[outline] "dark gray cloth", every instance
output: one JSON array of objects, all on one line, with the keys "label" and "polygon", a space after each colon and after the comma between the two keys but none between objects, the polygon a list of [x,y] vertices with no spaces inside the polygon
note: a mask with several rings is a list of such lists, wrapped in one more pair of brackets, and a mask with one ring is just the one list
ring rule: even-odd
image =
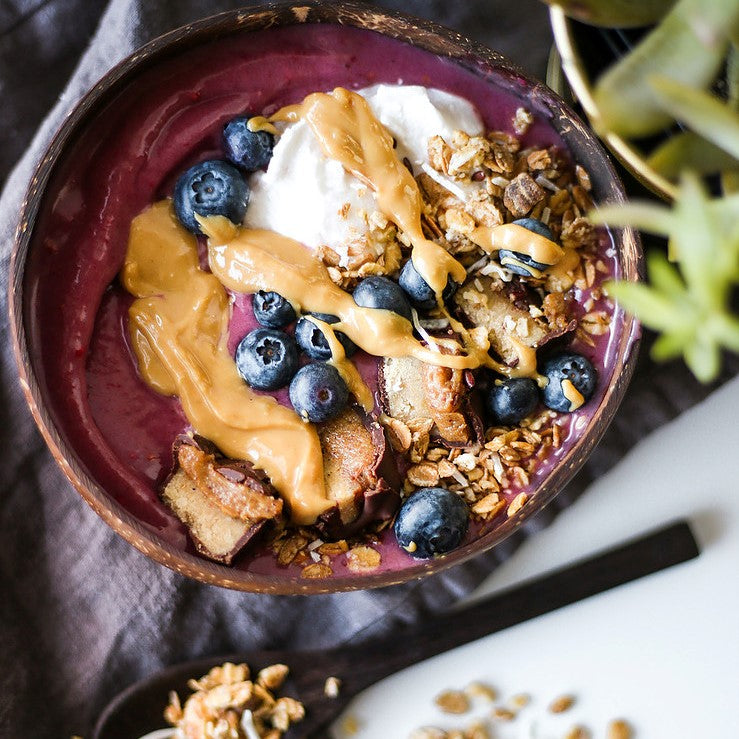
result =
[{"label": "dark gray cloth", "polygon": [[[86,734],[103,704],[125,686],[162,666],[197,657],[257,647],[314,647],[372,636],[399,622],[411,623],[424,611],[442,609],[469,592],[517,545],[516,537],[490,553],[452,571],[427,580],[380,591],[297,598],[250,595],[200,585],[151,562],[108,529],[79,498],[50,457],[33,424],[19,388],[9,340],[7,316],[0,321],[2,348],[2,417],[0,423],[3,457],[0,473],[0,736],[40,738]],[[8,179],[0,204],[0,288],[6,300],[8,262],[20,205],[33,165],[69,108],[109,67],[148,39],[193,19],[245,3],[202,0],[4,0],[0,10],[0,128],[3,132],[0,178],[5,177],[10,163],[22,157]],[[545,9],[534,0],[394,1],[381,4],[439,20],[502,51],[533,73],[542,76],[550,42]],[[538,517],[529,529],[544,525],[555,511],[618,460],[642,436],[706,394],[679,365],[657,368],[645,359],[628,398],[602,445],[552,509]],[[737,371],[735,362],[724,375]]]}]

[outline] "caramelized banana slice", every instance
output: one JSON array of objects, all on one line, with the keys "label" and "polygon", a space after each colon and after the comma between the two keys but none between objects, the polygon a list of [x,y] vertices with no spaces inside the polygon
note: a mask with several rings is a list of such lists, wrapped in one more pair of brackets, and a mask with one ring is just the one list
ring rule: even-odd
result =
[{"label": "caramelized banana slice", "polygon": [[241,481],[233,475],[238,472],[226,467],[219,468],[214,456],[192,445],[184,444],[179,447],[177,454],[180,466],[199,488],[226,513],[246,521],[273,520],[282,513],[283,503],[281,499],[265,494],[264,486],[261,482],[243,474],[239,475]]}]

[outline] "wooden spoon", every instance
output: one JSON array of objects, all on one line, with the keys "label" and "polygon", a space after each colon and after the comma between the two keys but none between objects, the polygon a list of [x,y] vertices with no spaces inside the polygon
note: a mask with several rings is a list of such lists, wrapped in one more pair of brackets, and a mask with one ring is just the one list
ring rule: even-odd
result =
[{"label": "wooden spoon", "polygon": [[[358,693],[381,679],[430,657],[625,583],[696,557],[699,553],[698,546],[686,521],[680,521],[614,549],[535,579],[457,611],[429,617],[420,624],[372,642],[314,651],[258,651],[201,660],[173,666],[133,685],[117,696],[104,710],[93,732],[92,739],[135,739],[164,725],[162,714],[171,690],[177,691],[183,700],[189,693],[187,679],[203,675],[212,667],[226,661],[248,663],[253,673],[270,664],[283,663],[290,667],[290,676],[280,693],[298,698],[306,708],[306,719],[291,730],[289,737],[328,737],[328,727]],[[327,676],[338,677],[342,684],[337,698],[327,698],[323,692]]]}]

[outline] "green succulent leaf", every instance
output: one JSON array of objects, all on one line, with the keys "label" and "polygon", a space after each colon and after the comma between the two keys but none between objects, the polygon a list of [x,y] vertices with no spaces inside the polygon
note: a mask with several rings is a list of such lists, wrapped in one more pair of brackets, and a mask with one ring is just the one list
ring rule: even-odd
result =
[{"label": "green succulent leaf", "polygon": [[651,75],[647,81],[661,107],[675,118],[689,126],[703,137],[730,154],[734,159],[739,159],[739,114],[728,105],[713,95],[660,75]]},{"label": "green succulent leaf", "polygon": [[622,226],[629,225],[667,237],[675,263],[670,262],[663,254],[656,252],[647,256],[648,284],[621,281],[608,283],[607,290],[624,308],[660,334],[652,349],[653,357],[661,362],[682,355],[696,377],[705,382],[713,380],[720,370],[721,351],[725,348],[739,353],[739,317],[732,314],[729,305],[732,290],[739,284],[739,194],[711,199],[697,175],[689,172],[682,176],[678,195],[672,208],[650,203],[635,203],[603,207],[589,215],[594,222]]},{"label": "green succulent leaf", "polygon": [[739,160],[729,155],[720,147],[692,131],[685,131],[674,135],[669,138],[652,152],[647,160],[647,164],[668,179],[675,180],[684,169],[690,169],[704,175],[717,173],[728,170],[739,170]]}]

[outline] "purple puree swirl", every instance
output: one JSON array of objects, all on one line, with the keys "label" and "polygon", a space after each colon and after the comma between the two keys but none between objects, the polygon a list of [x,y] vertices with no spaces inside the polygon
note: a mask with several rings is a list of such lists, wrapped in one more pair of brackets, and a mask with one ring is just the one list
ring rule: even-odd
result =
[{"label": "purple puree swirl", "polygon": [[[488,129],[511,130],[511,119],[517,107],[531,103],[513,94],[509,78],[498,87],[447,60],[372,32],[331,25],[305,25],[240,34],[183,52],[143,72],[86,126],[59,164],[47,192],[36,227],[26,273],[26,320],[32,364],[53,421],[86,470],[119,504],[160,537],[180,549],[194,552],[182,524],[160,503],[156,490],[171,468],[171,440],[188,425],[175,399],[158,396],[139,379],[127,336],[127,310],[130,299],[117,284],[117,274],[122,265],[131,221],[147,205],[169,194],[177,175],[196,161],[221,156],[219,135],[225,122],[243,112],[268,114],[284,105],[301,101],[306,94],[342,86],[357,89],[380,82],[433,86],[467,98],[476,105]],[[597,406],[613,371],[609,361],[622,326],[616,321],[611,336],[597,337],[596,349],[579,347],[598,367],[602,379],[595,398],[571,419],[570,437],[577,436],[573,425]],[[523,145],[562,145],[560,140],[541,114],[523,138]],[[398,569],[407,566],[408,558],[387,534],[383,547],[383,568]],[[269,573],[277,567],[271,555],[263,553],[237,561],[237,568]],[[240,297],[232,333],[242,335],[249,327],[248,304]],[[572,443],[571,439],[536,472],[532,488]],[[615,272],[616,261],[603,257]],[[334,572],[345,573],[338,560]]]}]

